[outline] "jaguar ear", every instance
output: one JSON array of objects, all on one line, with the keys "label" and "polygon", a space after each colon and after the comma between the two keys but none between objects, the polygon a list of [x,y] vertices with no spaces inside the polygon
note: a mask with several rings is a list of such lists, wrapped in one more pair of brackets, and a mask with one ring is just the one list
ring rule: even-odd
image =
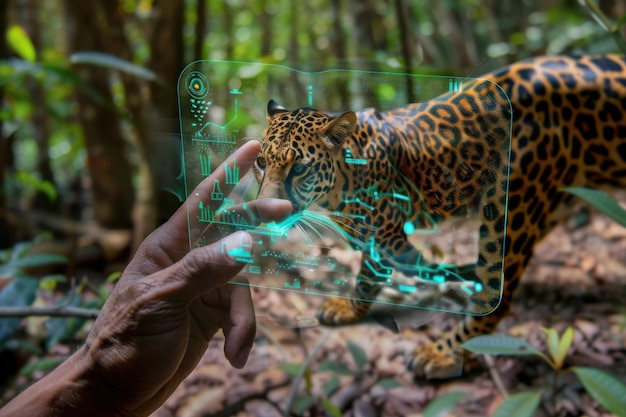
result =
[{"label": "jaguar ear", "polygon": [[268,123],[272,121],[278,115],[282,113],[288,112],[289,111],[277,103],[273,100],[269,100],[266,111],[266,119]]},{"label": "jaguar ear", "polygon": [[352,134],[354,131],[357,119],[356,114],[350,111],[343,114],[330,121],[324,128],[322,133],[324,141],[331,147],[335,147],[341,145],[346,137]]}]

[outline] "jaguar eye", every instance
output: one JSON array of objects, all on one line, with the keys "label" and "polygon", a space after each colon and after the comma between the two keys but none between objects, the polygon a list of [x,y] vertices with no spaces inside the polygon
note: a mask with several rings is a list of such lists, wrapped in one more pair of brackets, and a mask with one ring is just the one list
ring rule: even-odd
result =
[{"label": "jaguar eye", "polygon": [[301,174],[305,172],[307,167],[305,164],[299,163],[297,163],[293,165],[292,170],[295,174]]},{"label": "jaguar eye", "polygon": [[259,169],[265,169],[266,167],[266,161],[264,157],[258,157],[256,160],[256,164]]}]

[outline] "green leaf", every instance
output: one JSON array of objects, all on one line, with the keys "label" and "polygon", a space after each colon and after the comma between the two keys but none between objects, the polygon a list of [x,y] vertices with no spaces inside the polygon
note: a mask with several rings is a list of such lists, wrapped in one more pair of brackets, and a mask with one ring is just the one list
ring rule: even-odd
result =
[{"label": "green leaf", "polygon": [[558,370],[562,368],[564,361],[573,341],[574,331],[572,327],[568,327],[560,337],[555,329],[549,328],[541,328],[547,336],[548,348],[553,361],[553,365],[554,369]]},{"label": "green leaf", "polygon": [[303,415],[305,412],[313,407],[315,403],[315,397],[308,395],[303,396],[298,396],[294,401],[293,407],[295,410],[296,415]]},{"label": "green leaf", "polygon": [[579,378],[587,391],[600,405],[610,412],[620,417],[626,417],[626,385],[621,381],[609,374],[595,368],[581,367],[574,367],[573,370]]},{"label": "green leaf", "polygon": [[457,406],[460,401],[467,396],[467,393],[461,392],[449,392],[434,399],[424,408],[423,413],[423,417],[442,417],[448,414],[448,412],[456,406]]},{"label": "green leaf", "polygon": [[104,302],[98,298],[91,298],[82,304],[83,309],[84,308],[91,309],[100,309],[104,306]]},{"label": "green leaf", "polygon": [[626,24],[626,14],[623,16],[616,22],[615,27],[616,31],[620,29],[621,27],[622,26]]},{"label": "green leaf", "polygon": [[98,287],[98,297],[101,301],[103,303],[107,300],[110,295],[110,291],[108,287],[105,285],[100,285],[102,286]]},{"label": "green leaf", "polygon": [[37,267],[50,265],[61,264],[67,263],[67,259],[65,256],[52,254],[39,253],[37,254],[33,254],[17,260],[11,263],[13,266],[20,269]]},{"label": "green leaf", "polygon": [[141,78],[151,81],[156,81],[157,77],[156,73],[149,69],[109,54],[98,52],[78,52],[70,55],[70,62],[74,64],[90,64],[117,70]]},{"label": "green leaf", "polygon": [[55,201],[57,197],[57,191],[55,186],[49,181],[45,180],[41,180],[31,173],[24,171],[18,171],[15,175],[15,179],[20,182],[24,185],[34,189],[43,193],[47,195],[50,201]]},{"label": "green leaf", "polygon": [[461,347],[471,352],[481,354],[504,355],[542,355],[542,353],[524,340],[509,336],[501,335],[485,335],[475,337],[461,345]]},{"label": "green leaf", "polygon": [[21,254],[17,250],[17,244],[9,262],[0,265],[0,276],[10,276],[19,274],[22,269],[49,265],[62,264],[67,262],[67,258],[61,255],[47,254],[42,253],[38,254],[26,255],[20,258]]},{"label": "green leaf", "polygon": [[101,93],[96,90],[84,80],[68,69],[50,64],[46,64],[44,67],[47,72],[53,73],[61,79],[69,84],[77,86],[98,104],[114,111],[116,111],[112,103],[105,98]]},{"label": "green leaf", "polygon": [[342,413],[340,409],[328,399],[322,399],[322,406],[326,412],[326,413],[332,417],[341,417]]},{"label": "green leaf", "polygon": [[15,339],[11,339],[5,343],[4,348],[8,350],[22,350],[32,354],[36,356],[43,356],[45,352],[44,353],[43,349],[36,344],[32,342],[25,340]]},{"label": "green leaf", "polygon": [[331,360],[327,360],[322,362],[317,366],[316,371],[319,372],[332,372],[337,374],[344,375],[352,376],[356,373],[354,371],[339,363],[335,361]]},{"label": "green leaf", "polygon": [[288,363],[286,364],[282,364],[278,365],[279,369],[284,371],[288,374],[293,377],[297,376],[300,372],[302,365],[303,364],[297,363]]},{"label": "green leaf", "polygon": [[542,328],[547,337],[548,350],[549,350],[551,356],[555,361],[558,356],[559,348],[559,338],[558,334],[556,330],[552,328]]},{"label": "green leaf", "polygon": [[522,392],[510,396],[505,399],[496,410],[493,415],[493,417],[533,417],[539,406],[541,399],[541,393],[533,392]]},{"label": "green leaf", "polygon": [[55,368],[62,362],[63,362],[63,358],[50,358],[46,359],[43,359],[33,363],[25,366],[21,369],[19,373],[21,376],[32,377],[35,372],[40,371],[46,372],[51,370]]},{"label": "green leaf", "polygon": [[602,213],[606,215],[619,224],[624,227],[626,227],[626,210],[617,203],[618,202],[608,194],[602,191],[584,187],[568,187],[561,190],[577,196]]},{"label": "green leaf", "polygon": [[387,390],[404,386],[403,384],[394,378],[384,378],[377,382],[377,386],[378,385],[384,389]]},{"label": "green leaf", "polygon": [[53,291],[56,287],[59,282],[64,283],[68,281],[67,276],[60,274],[56,274],[54,275],[50,275],[45,277],[40,280],[39,285],[40,289],[44,290]]},{"label": "green leaf", "polygon": [[121,277],[122,273],[120,272],[113,272],[107,277],[106,282],[107,283],[113,283],[115,282]]},{"label": "green leaf", "polygon": [[363,370],[367,364],[368,360],[367,356],[365,352],[361,347],[356,344],[352,342],[348,342],[347,346],[352,356],[358,370]]},{"label": "green leaf", "polygon": [[[2,288],[0,292],[0,305],[6,307],[22,307],[29,306],[34,302],[39,285],[38,280],[33,278],[22,275],[18,275]],[[19,327],[21,322],[21,318],[3,318],[0,322],[0,348],[5,344]]]},{"label": "green leaf", "polygon": [[[64,340],[71,339],[82,327],[87,321],[87,319],[82,317],[53,317],[46,321],[45,326],[48,332],[48,335],[45,342],[46,348],[49,349]],[[76,293],[72,293],[67,295],[60,300],[58,304],[59,306],[67,305],[75,307],[79,306],[81,303],[81,299],[80,295]]]},{"label": "green leaf", "polygon": [[332,395],[340,386],[341,382],[337,375],[333,375],[330,379],[323,384],[322,385],[322,390],[325,395],[328,396]]},{"label": "green leaf", "polygon": [[554,357],[556,369],[561,369],[566,356],[572,344],[574,336],[574,331],[572,327],[568,327],[561,336],[558,349],[557,356]]},{"label": "green leaf", "polygon": [[11,47],[20,57],[29,62],[34,62],[36,59],[36,50],[30,38],[22,27],[18,25],[13,25],[6,31],[6,38],[8,43]]}]

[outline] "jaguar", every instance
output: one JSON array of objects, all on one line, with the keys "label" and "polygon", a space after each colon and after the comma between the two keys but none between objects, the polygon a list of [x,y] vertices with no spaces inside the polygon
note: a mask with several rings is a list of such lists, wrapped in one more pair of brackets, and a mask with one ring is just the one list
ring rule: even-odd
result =
[{"label": "jaguar", "polygon": [[[626,187],[626,57],[617,55],[572,57],[537,57],[520,61],[485,75],[483,81],[454,92],[385,112],[371,108],[334,115],[310,108],[289,110],[270,100],[266,112],[268,124],[254,169],[259,185],[258,198],[273,197],[291,200],[294,211],[304,211],[315,205],[327,210],[346,232],[364,242],[371,240],[391,259],[413,259],[420,254],[408,241],[407,219],[423,227],[460,216],[475,216],[479,222],[478,256],[468,274],[477,286],[467,293],[475,314],[464,315],[457,325],[437,340],[417,346],[407,361],[415,374],[429,378],[447,378],[457,373],[462,359],[460,345],[474,336],[491,333],[510,308],[513,293],[539,241],[563,219],[574,197],[562,189],[577,186],[600,188]],[[330,325],[350,324],[363,319],[382,288],[379,271],[393,264],[373,261],[365,252],[354,298],[326,298],[319,311],[320,322]],[[399,188],[410,195],[412,210],[402,207],[393,197]],[[364,164],[348,164],[346,155],[368,161]],[[419,217],[424,211],[432,215]]]}]

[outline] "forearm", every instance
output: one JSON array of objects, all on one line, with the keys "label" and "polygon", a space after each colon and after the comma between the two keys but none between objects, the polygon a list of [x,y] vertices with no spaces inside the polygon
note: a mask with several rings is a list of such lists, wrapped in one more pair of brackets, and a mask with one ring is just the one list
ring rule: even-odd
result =
[{"label": "forearm", "polygon": [[106,390],[99,386],[98,376],[94,375],[93,368],[83,348],[72,355],[49,374],[35,383],[15,398],[0,410],[0,417],[17,417],[26,416],[30,417],[83,416],[87,415],[91,417],[108,416],[120,416],[124,415],[118,410],[114,410],[108,402]]}]

